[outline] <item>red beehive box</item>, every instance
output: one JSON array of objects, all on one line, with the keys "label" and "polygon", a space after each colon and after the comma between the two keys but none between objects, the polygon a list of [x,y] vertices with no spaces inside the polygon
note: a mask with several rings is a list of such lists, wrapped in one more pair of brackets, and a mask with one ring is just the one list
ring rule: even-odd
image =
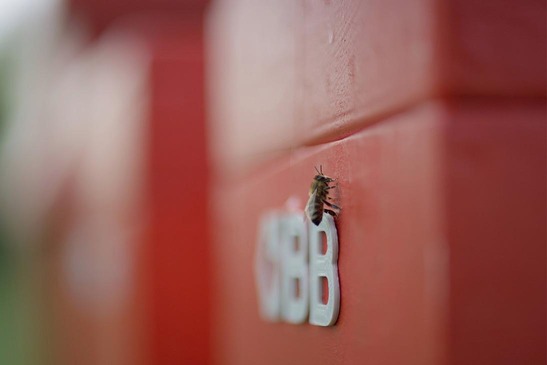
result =
[{"label": "red beehive box", "polygon": [[[545,167],[546,163],[545,86],[545,5],[533,1],[476,4],[470,1],[371,1],[313,2],[272,1],[258,4],[239,1],[216,1],[210,12],[208,32],[212,150],[215,165],[214,190],[212,354],[215,364],[536,364],[545,363]],[[303,211],[316,165],[339,182],[332,195],[343,210],[336,221],[339,244],[340,313],[336,325],[325,328],[307,324],[272,323],[261,317],[260,284],[255,276],[255,259],[261,243],[261,220],[272,212]],[[303,287],[299,285],[294,295],[301,298]],[[282,261],[280,271],[290,266]]]},{"label": "red beehive box", "polygon": [[[90,309],[91,314],[65,311],[61,316],[64,324],[59,331],[61,340],[60,357],[67,363],[74,363],[83,348],[87,363],[151,364],[204,364],[209,362],[209,303],[208,228],[207,224],[208,176],[204,115],[204,71],[202,29],[202,16],[205,2],[141,1],[130,3],[123,1],[100,2],[75,0],[70,2],[72,14],[83,20],[92,35],[86,47],[91,49],[113,34],[123,34],[141,47],[147,63],[145,71],[146,87],[141,105],[134,105],[126,111],[129,116],[133,111],[143,121],[138,155],[140,168],[133,184],[140,186],[138,202],[131,213],[139,217],[138,227],[133,227],[141,234],[133,239],[130,255],[134,260],[130,276],[131,286],[125,307],[98,320],[93,317],[95,308]],[[62,298],[58,310],[70,305],[71,298]],[[108,180],[110,176],[102,175],[98,179]],[[118,166],[122,172],[127,166]],[[100,260],[94,265],[101,266]]]}]

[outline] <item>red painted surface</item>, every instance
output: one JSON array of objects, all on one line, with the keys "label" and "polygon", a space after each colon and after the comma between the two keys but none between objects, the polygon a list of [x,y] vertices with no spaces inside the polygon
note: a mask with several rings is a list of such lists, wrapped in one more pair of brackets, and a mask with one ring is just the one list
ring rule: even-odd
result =
[{"label": "red painted surface", "polygon": [[219,136],[213,142],[219,159],[218,168],[224,174],[238,175],[304,144],[315,144],[339,139],[431,98],[449,96],[545,96],[547,44],[545,33],[545,2],[536,0],[514,1],[483,1],[479,4],[472,0],[414,0],[318,1],[249,3],[241,0],[219,1],[213,3],[209,17],[210,73],[211,104],[214,120],[219,120],[212,133]]},{"label": "red painted surface", "polygon": [[237,1],[215,1],[209,14],[210,77],[211,107],[218,123],[213,130],[214,144],[219,159],[218,168],[224,174],[239,174],[277,155],[286,154],[289,148],[297,148],[303,144],[323,142],[346,136],[363,127],[437,93],[439,81],[438,8],[437,2],[433,0],[357,1],[278,1],[249,3]]},{"label": "red painted surface", "polygon": [[[546,253],[546,159],[545,64],[546,58],[545,3],[532,0],[520,2],[426,1],[275,2],[248,7],[237,1],[217,1],[211,14],[208,37],[211,50],[211,114],[216,178],[213,253],[213,357],[217,364],[540,364],[545,363]],[[281,209],[288,198],[296,195],[304,205],[314,166],[321,164],[327,174],[340,179],[339,258],[341,305],[339,322],[332,328],[268,323],[259,318],[252,270],[259,216],[272,209]]]},{"label": "red painted surface", "polygon": [[129,17],[137,17],[145,20],[149,20],[159,16],[160,17],[170,16],[178,18],[182,21],[193,18],[197,21],[201,20],[204,9],[209,1],[206,0],[68,0],[67,2],[71,13],[78,17],[78,21],[83,21],[93,33],[97,34],[103,32],[122,19]]},{"label": "red painted surface", "polygon": [[150,74],[151,102],[149,135],[148,192],[149,237],[147,243],[147,270],[145,278],[150,309],[148,336],[151,342],[151,364],[207,364],[209,356],[209,316],[210,302],[208,293],[209,283],[209,266],[208,262],[209,246],[207,217],[208,185],[208,165],[206,157],[204,112],[203,65],[203,52],[201,28],[197,27],[190,33],[186,27],[178,31],[168,28],[168,32],[156,34],[150,44],[153,55]]},{"label": "red painted surface", "polygon": [[300,118],[295,124],[298,134],[297,139],[299,143],[317,143],[336,139],[346,136],[370,123],[436,94],[441,82],[438,70],[441,48],[439,44],[440,3],[434,0],[393,0],[387,1],[379,0],[321,1],[305,0],[303,4],[303,17],[298,56],[302,59],[299,65],[299,87],[302,87]]},{"label": "red painted surface", "polygon": [[[319,146],[301,149],[293,155],[261,169],[236,185],[219,186],[214,200],[218,205],[213,263],[215,283],[213,288],[214,316],[214,361],[219,364],[441,364],[445,355],[445,305],[448,276],[446,264],[447,243],[441,234],[442,222],[440,179],[442,150],[443,110],[433,103],[412,110],[340,141]],[[339,265],[341,296],[340,316],[336,326],[329,328],[312,326],[268,323],[259,318],[253,266],[258,224],[261,215],[273,209],[283,209],[285,201],[292,196],[298,197],[304,207],[315,166],[320,164],[328,175],[339,179],[339,196],[335,198],[343,210],[337,222],[340,248]]]},{"label": "red painted surface", "polygon": [[442,74],[445,87],[451,94],[464,95],[530,96],[535,97],[546,95],[547,58],[546,25],[547,2],[538,0],[513,1],[509,0],[493,1],[451,0],[444,2],[446,18],[441,25],[446,31],[444,38],[440,40],[444,49]]},{"label": "red painted surface", "polygon": [[[281,363],[370,364],[540,364],[545,362],[545,180],[546,150],[545,101],[504,102],[464,101],[437,102],[414,108],[337,142],[305,148],[260,169],[240,182],[217,189],[217,204],[214,273],[214,358],[218,364],[277,364]],[[340,247],[339,265],[341,296],[340,318],[335,327],[321,328],[308,325],[272,324],[259,318],[253,266],[259,216],[272,209],[283,209],[285,200],[295,195],[304,203],[315,165],[320,163],[327,174],[339,179],[340,189],[337,201],[343,208],[338,224]]]},{"label": "red painted surface", "polygon": [[209,171],[206,151],[204,88],[203,13],[207,0],[178,1],[166,0],[110,1],[69,0],[70,12],[84,23],[91,34],[97,36],[107,32],[125,32],[145,43],[150,53],[149,88],[150,95],[147,139],[143,147],[146,160],[145,197],[146,206],[144,215],[147,220],[146,235],[139,275],[139,300],[143,301],[144,313],[132,319],[142,325],[145,342],[142,348],[128,349],[145,364],[208,364],[210,355],[209,340],[210,327],[209,270],[208,181]]},{"label": "red painted surface", "polygon": [[445,137],[446,149],[445,175],[447,232],[450,244],[450,326],[451,364],[544,364],[546,360],[546,241],[546,172],[547,160],[546,137],[546,105],[544,100],[516,101],[507,100],[502,105],[496,101],[483,102],[472,99],[459,103],[454,111]]}]

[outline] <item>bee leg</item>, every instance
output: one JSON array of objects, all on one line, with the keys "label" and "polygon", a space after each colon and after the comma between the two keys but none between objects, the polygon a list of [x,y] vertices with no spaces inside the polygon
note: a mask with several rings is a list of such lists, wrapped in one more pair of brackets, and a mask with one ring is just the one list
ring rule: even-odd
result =
[{"label": "bee leg", "polygon": [[324,209],[324,213],[325,212],[329,214],[334,217],[338,216],[337,215],[337,213],[332,210],[328,209]]},{"label": "bee leg", "polygon": [[340,210],[341,210],[341,208],[334,204],[333,204],[326,200],[324,200],[323,203],[328,206],[335,209]]}]

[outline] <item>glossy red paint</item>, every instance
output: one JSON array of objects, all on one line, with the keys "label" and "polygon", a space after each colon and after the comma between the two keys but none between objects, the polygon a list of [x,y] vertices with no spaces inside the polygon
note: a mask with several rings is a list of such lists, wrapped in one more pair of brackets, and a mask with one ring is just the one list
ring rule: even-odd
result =
[{"label": "glossy red paint", "polygon": [[[324,363],[329,364],[490,364],[541,363],[545,361],[545,227],[545,175],[540,173],[546,165],[545,101],[507,101],[502,105],[493,101],[454,100],[432,102],[409,110],[342,140],[318,146],[302,148],[292,154],[258,170],[239,183],[217,188],[216,234],[214,240],[214,361],[220,364]],[[268,323],[259,318],[253,272],[253,261],[259,216],[273,209],[283,209],[286,199],[295,196],[304,204],[315,166],[320,164],[327,174],[339,179],[340,188],[336,199],[343,209],[337,222],[340,246],[339,266],[341,295],[341,308],[338,323],[332,328]]]},{"label": "glossy red paint", "polygon": [[148,203],[149,229],[146,252],[145,288],[150,311],[147,321],[150,325],[147,335],[150,340],[150,364],[207,364],[209,360],[210,303],[209,296],[209,276],[208,171],[204,115],[203,46],[200,26],[189,32],[187,26],[174,32],[171,26],[165,33],[155,31],[150,43],[152,55],[150,75],[151,101],[150,111],[148,181],[147,199]]},{"label": "glossy red paint", "polygon": [[546,246],[546,172],[547,161],[546,138],[547,133],[545,100],[486,100],[469,99],[458,103],[452,111],[445,137],[445,177],[447,235],[450,245],[450,364],[541,364],[546,362]]},{"label": "glossy red paint", "polygon": [[149,21],[153,22],[154,19],[169,16],[177,18],[182,22],[187,22],[190,20],[200,23],[202,19],[204,10],[208,2],[207,0],[67,0],[69,11],[85,24],[92,33],[97,35],[107,30],[117,23],[129,18],[138,18],[145,21]]},{"label": "glossy red paint", "polygon": [[458,96],[545,97],[545,88],[547,53],[545,23],[546,4],[542,1],[483,1],[479,4],[472,0],[406,0],[286,1],[252,2],[234,0],[213,2],[209,16],[209,25],[211,109],[221,122],[213,129],[215,156],[219,161],[217,168],[224,174],[238,175],[301,146],[322,143],[343,138],[363,128],[432,98]]},{"label": "glossy red paint", "polygon": [[144,180],[146,187],[144,199],[146,204],[143,214],[147,220],[144,229],[146,235],[139,270],[139,296],[144,310],[133,318],[143,326],[144,346],[132,350],[144,364],[208,364],[210,355],[209,338],[210,331],[208,189],[209,166],[207,161],[204,93],[203,13],[208,1],[200,0],[177,1],[169,0],[139,0],[135,1],[117,0],[100,1],[90,0],[69,0],[68,5],[71,15],[83,23],[86,30],[91,33],[91,42],[105,33],[125,33],[145,44],[150,54],[149,87],[149,113],[146,117],[148,133],[143,147],[147,162]]},{"label": "glossy red paint", "polygon": [[[211,102],[215,171],[213,260],[213,357],[217,364],[512,364],[545,364],[546,230],[546,198],[545,3],[536,1],[477,2],[466,0],[275,2],[253,6],[236,0],[214,2],[208,34],[211,50]],[[282,209],[287,199],[296,196],[304,205],[314,166],[321,164],[328,175],[341,179],[338,200],[343,209],[339,218],[341,310],[338,323],[332,328],[266,323],[259,318],[253,276],[253,261],[259,216],[272,209]]]},{"label": "glossy red paint", "polygon": [[[278,364],[283,363],[306,364],[354,364],[358,363],[385,364],[440,364],[445,354],[445,304],[448,281],[446,262],[447,244],[442,235],[442,214],[440,176],[441,166],[442,108],[433,103],[415,109],[337,142],[301,149],[292,156],[265,167],[237,185],[217,189],[217,205],[214,271],[214,361],[220,364]],[[339,190],[334,192],[335,199],[342,207],[342,212],[337,222],[340,242],[339,267],[341,293],[341,308],[338,323],[329,329],[307,325],[271,324],[259,318],[253,267],[258,218],[271,209],[283,209],[286,199],[295,196],[305,205],[308,187],[319,163],[327,175],[339,179]]]}]

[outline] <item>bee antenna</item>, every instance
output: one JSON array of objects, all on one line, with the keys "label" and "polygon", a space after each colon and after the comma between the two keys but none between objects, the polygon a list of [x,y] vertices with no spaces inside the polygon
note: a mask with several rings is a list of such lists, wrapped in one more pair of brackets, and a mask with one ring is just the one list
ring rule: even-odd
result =
[{"label": "bee antenna", "polygon": [[318,174],[323,174],[316,168],[318,167],[314,166],[315,169]]},{"label": "bee antenna", "polygon": [[323,175],[322,166],[321,164],[320,166],[320,171],[321,175]]}]

